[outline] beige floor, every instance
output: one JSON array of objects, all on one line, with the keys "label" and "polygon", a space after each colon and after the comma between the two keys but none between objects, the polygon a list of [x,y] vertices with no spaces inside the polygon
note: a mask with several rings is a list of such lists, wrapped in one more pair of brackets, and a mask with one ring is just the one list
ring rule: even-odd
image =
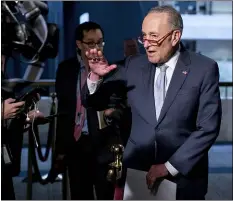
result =
[{"label": "beige floor", "polygon": [[[232,174],[210,174],[209,179],[209,188],[208,193],[206,197],[207,200],[232,200]],[[56,183],[52,185],[51,184],[44,186],[43,186],[39,184],[33,184],[33,195],[32,199],[35,200],[60,200],[62,199],[61,190],[61,183]],[[16,178],[14,179],[15,185],[15,192],[18,200],[25,200],[26,198],[26,184],[21,182],[22,178]]]},{"label": "beige floor", "polygon": [[[209,188],[208,193],[205,199],[212,200],[232,200],[232,146],[217,145],[211,148],[209,155],[210,157],[210,161]],[[33,195],[32,199],[37,200],[62,200],[61,187],[61,182],[57,182],[59,183],[51,184],[43,186],[37,183],[33,184]],[[26,175],[27,151],[25,148],[22,157],[22,172],[20,177],[14,178],[15,190],[16,195],[17,199],[22,200],[26,200],[26,183],[21,182]],[[42,173],[46,173],[49,169],[51,163],[39,163],[40,169]]]}]

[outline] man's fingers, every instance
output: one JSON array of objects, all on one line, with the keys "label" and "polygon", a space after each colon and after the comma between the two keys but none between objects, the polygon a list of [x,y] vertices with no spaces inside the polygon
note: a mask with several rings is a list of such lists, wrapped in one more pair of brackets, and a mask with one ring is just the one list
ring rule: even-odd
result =
[{"label": "man's fingers", "polygon": [[104,59],[102,58],[104,57],[102,51],[98,51],[95,47],[94,49],[92,49],[87,52],[86,53],[87,58],[90,60],[92,60],[92,62],[98,62]]},{"label": "man's fingers", "polygon": [[90,49],[90,53],[93,55],[94,55],[96,51],[95,47],[94,49]]},{"label": "man's fingers", "polygon": [[90,55],[89,51],[86,51],[85,54],[88,59],[89,59]]},{"label": "man's fingers", "polygon": [[117,68],[117,65],[115,64],[113,64],[109,66],[112,70],[113,69]]},{"label": "man's fingers", "polygon": [[93,49],[93,57],[98,59],[98,50],[97,49]]},{"label": "man's fingers", "polygon": [[90,49],[89,53],[90,51],[90,56],[92,59],[96,59],[98,57],[97,50],[98,49],[93,48],[95,49]]},{"label": "man's fingers", "polygon": [[156,170],[154,170],[155,166],[151,166],[151,167],[146,176],[147,183],[148,187],[148,189],[151,189],[152,188],[154,183],[156,179],[156,176],[154,171]]},{"label": "man's fingers", "polygon": [[10,111],[13,113],[18,113],[16,112],[20,109],[15,107]]},{"label": "man's fingers", "polygon": [[86,52],[86,56],[88,60],[92,60],[94,58],[92,49],[87,51]]},{"label": "man's fingers", "polygon": [[88,60],[91,60],[92,63],[98,63],[100,61],[106,61],[102,52],[103,51],[97,50],[95,47],[94,49],[90,49],[88,52],[87,50],[85,54]]},{"label": "man's fingers", "polygon": [[148,187],[149,187],[149,186],[151,182],[150,179],[151,181],[151,176],[149,171],[146,176],[146,179]]},{"label": "man's fingers", "polygon": [[19,102],[13,103],[13,107],[16,108],[17,108],[25,104],[25,101],[21,101]]},{"label": "man's fingers", "polygon": [[18,113],[14,112],[10,114],[10,118],[14,118],[17,114]]},{"label": "man's fingers", "polygon": [[150,189],[152,189],[156,180],[156,177],[152,177],[150,180],[148,187]]},{"label": "man's fingers", "polygon": [[35,112],[35,118],[45,118],[44,114],[41,112]]},{"label": "man's fingers", "polygon": [[156,176],[152,176],[151,174],[147,174],[146,178],[148,189],[152,189],[153,186],[155,181],[156,181]]},{"label": "man's fingers", "polygon": [[150,178],[151,176],[151,174],[150,170],[147,174],[147,177]]},{"label": "man's fingers", "polygon": [[15,99],[9,98],[5,100],[7,104],[8,103],[12,103],[16,100]]},{"label": "man's fingers", "polygon": [[155,179],[151,178],[149,178],[148,177],[147,182],[148,189],[152,189],[154,182]]},{"label": "man's fingers", "polygon": [[117,65],[113,64],[107,67],[108,72],[109,72],[117,68]]},{"label": "man's fingers", "polygon": [[98,51],[97,54],[97,56],[101,58],[102,56],[103,58],[103,54],[102,51]]},{"label": "man's fingers", "polygon": [[95,48],[93,49],[88,50],[90,51],[86,51],[86,57],[88,58],[91,70],[97,74],[102,75],[104,75],[115,69],[118,66],[114,64],[109,66],[108,63],[103,54],[102,51],[98,50]]}]

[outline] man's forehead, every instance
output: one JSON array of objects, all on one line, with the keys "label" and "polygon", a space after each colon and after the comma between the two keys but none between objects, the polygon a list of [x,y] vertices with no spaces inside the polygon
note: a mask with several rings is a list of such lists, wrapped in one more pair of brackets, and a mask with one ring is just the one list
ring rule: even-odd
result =
[{"label": "man's forehead", "polygon": [[157,13],[153,12],[155,13],[149,13],[145,18],[143,22],[142,27],[147,28],[154,27],[152,28],[159,27],[164,27],[169,26],[168,21],[169,15],[166,13]]},{"label": "man's forehead", "polygon": [[167,20],[169,16],[169,14],[165,12],[152,12],[148,14],[145,18],[146,19],[151,19],[149,20],[153,19],[156,20],[154,19],[161,20]]},{"label": "man's forehead", "polygon": [[90,29],[92,30],[87,30],[89,31],[85,30],[83,32],[83,36],[86,37],[96,37],[97,36],[102,37],[102,33],[100,29]]}]

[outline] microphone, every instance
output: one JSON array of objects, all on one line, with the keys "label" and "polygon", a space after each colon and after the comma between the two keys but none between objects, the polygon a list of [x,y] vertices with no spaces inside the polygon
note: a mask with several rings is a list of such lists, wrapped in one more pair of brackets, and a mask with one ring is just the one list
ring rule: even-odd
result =
[{"label": "microphone", "polygon": [[[34,61],[30,63],[34,63],[39,60],[39,56],[46,43],[48,36],[48,29],[47,24],[43,16],[42,17],[42,13],[48,13],[48,8],[46,4],[42,2],[32,1],[26,1],[18,2],[16,1],[18,7],[17,7],[23,17],[25,18],[27,27],[28,31],[32,29],[33,32],[37,37],[41,43],[41,44],[37,51],[33,51],[33,47],[29,42],[27,45],[28,48],[32,50],[33,53],[31,53],[32,54],[34,55],[31,60]],[[31,56],[29,51],[27,55]]]},{"label": "microphone", "polygon": [[41,14],[44,15],[48,14],[48,7],[45,3],[37,1],[25,1],[21,2],[17,2],[17,3],[19,7],[18,7],[22,14],[26,19],[28,21],[29,21],[37,17]]},{"label": "microphone", "polygon": [[40,9],[42,15],[47,15],[49,11],[47,4],[43,2],[39,1],[34,1],[35,5]]}]

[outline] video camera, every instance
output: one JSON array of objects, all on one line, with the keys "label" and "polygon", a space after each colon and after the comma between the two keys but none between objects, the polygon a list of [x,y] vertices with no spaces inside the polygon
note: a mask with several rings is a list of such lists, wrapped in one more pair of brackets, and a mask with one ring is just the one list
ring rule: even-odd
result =
[{"label": "video camera", "polygon": [[[1,10],[2,38],[2,54],[3,56],[15,58],[17,54],[20,57],[17,57],[19,62],[23,62],[29,64],[28,69],[33,66],[36,66],[36,69],[42,68],[40,65],[47,59],[56,57],[58,52],[59,31],[57,25],[53,23],[47,23],[44,16],[48,14],[49,10],[47,4],[41,1],[1,1]],[[2,91],[6,92],[10,91],[15,92],[15,87],[20,88],[19,85],[23,88],[30,85],[34,80],[23,79],[16,83],[13,88],[8,86],[12,86],[9,80],[4,80],[2,83]],[[34,71],[32,74],[36,74]],[[36,95],[37,97],[36,93],[32,93]]]},{"label": "video camera", "polygon": [[[2,48],[1,47],[2,53],[1,54],[7,58],[11,57],[15,59],[16,61],[28,64],[25,75],[26,78],[20,79],[16,79],[13,81],[2,77],[1,89],[2,93],[1,95],[2,101],[2,111],[6,111],[4,109],[5,99],[15,96],[18,92],[22,93],[19,96],[15,97],[16,101],[26,101],[23,107],[17,112],[17,116],[9,122],[3,121],[4,134],[2,139],[2,147],[6,147],[6,150],[3,154],[4,157],[10,155],[12,157],[4,158],[4,162],[10,165],[9,167],[13,176],[19,175],[21,155],[24,129],[25,122],[30,120],[27,113],[34,108],[35,114],[38,112],[36,103],[40,100],[40,95],[43,91],[43,89],[38,87],[26,92],[21,92],[25,87],[29,86],[37,79],[39,79],[39,75],[42,70],[44,62],[48,59],[55,58],[58,53],[59,32],[57,24],[51,23],[46,23],[46,16],[49,12],[47,4],[41,1],[1,1]],[[31,124],[33,139],[37,148],[39,145],[33,126],[35,118],[34,114]],[[57,115],[52,115],[43,119],[43,122],[48,122]],[[2,112],[1,120],[4,120],[4,112]]]},{"label": "video camera", "polygon": [[14,57],[14,54],[18,54],[27,60],[20,60],[29,64],[35,63],[39,61],[42,62],[49,58],[55,58],[58,52],[58,48],[59,32],[56,24],[51,23],[47,23],[43,15],[47,15],[49,13],[47,4],[41,1],[1,1],[1,7],[2,41],[2,54],[10,57]]}]

